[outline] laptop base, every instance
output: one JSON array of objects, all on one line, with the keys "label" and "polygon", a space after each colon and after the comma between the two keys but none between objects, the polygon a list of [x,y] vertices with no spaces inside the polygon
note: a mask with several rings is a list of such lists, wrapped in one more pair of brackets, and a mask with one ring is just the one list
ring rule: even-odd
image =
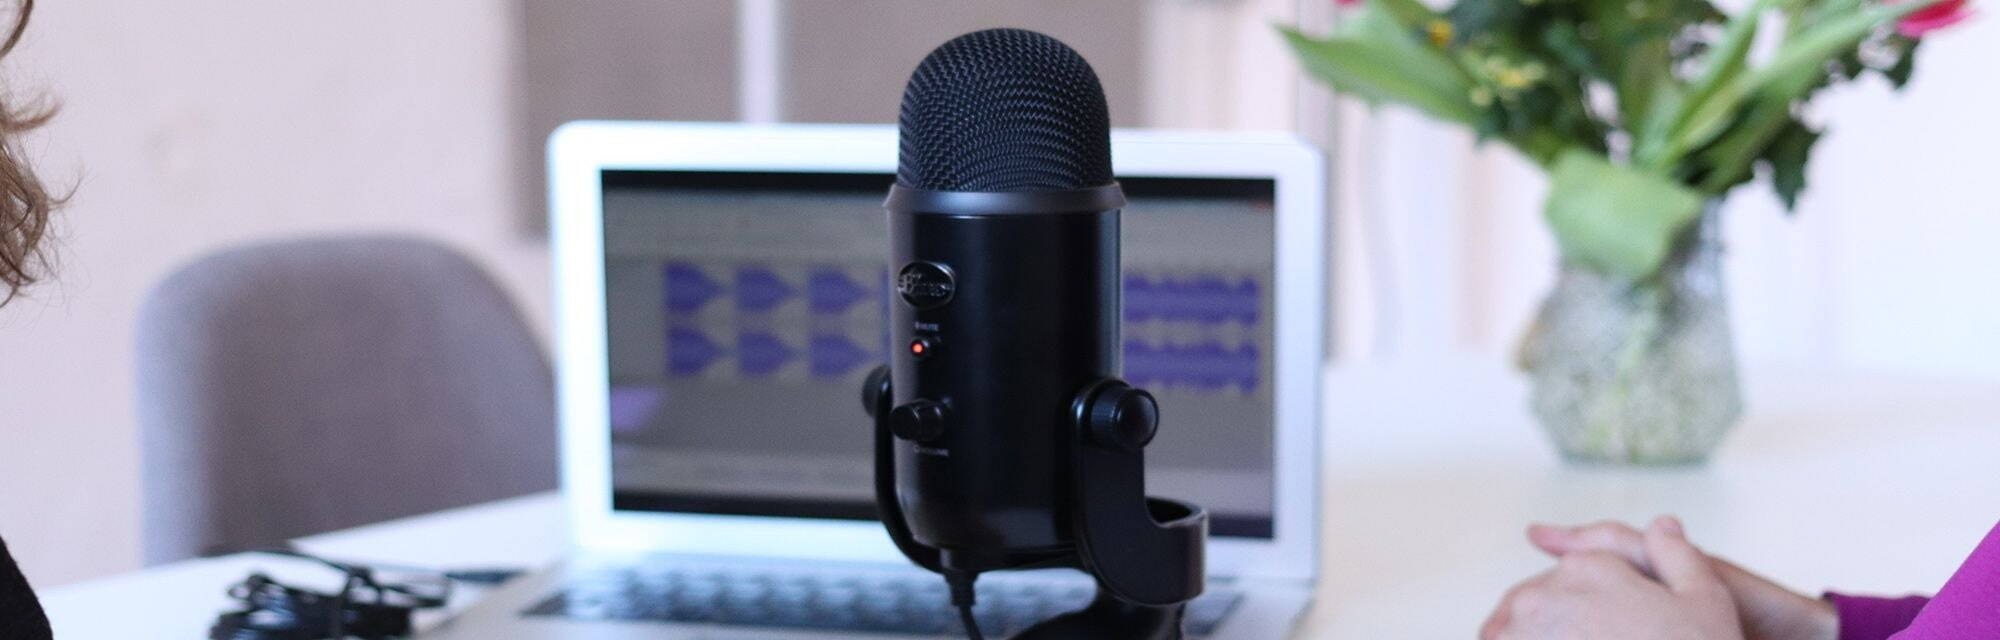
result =
[{"label": "laptop base", "polygon": [[[965,637],[935,575],[904,565],[830,562],[788,562],[757,558],[650,554],[605,556],[587,555],[510,583],[486,595],[466,611],[419,636],[425,640],[719,640],[729,639],[788,640],[823,638],[898,640]],[[1263,640],[1284,636],[1302,610],[1309,595],[1303,586],[1254,585],[1216,577],[1208,593],[1187,605],[1187,637],[1217,640]],[[988,638],[1006,638],[1088,602],[1095,590],[1089,578],[1068,569],[992,574],[981,580],[976,614]],[[725,575],[753,587],[741,592],[720,584]],[[801,595],[797,587],[817,583],[821,590]]]}]

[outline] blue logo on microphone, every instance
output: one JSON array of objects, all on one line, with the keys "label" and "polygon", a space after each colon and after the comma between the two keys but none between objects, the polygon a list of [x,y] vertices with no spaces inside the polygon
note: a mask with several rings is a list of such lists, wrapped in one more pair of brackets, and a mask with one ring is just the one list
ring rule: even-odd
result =
[{"label": "blue logo on microphone", "polygon": [[925,261],[911,262],[901,270],[897,279],[896,290],[906,302],[920,310],[933,309],[949,302],[955,291],[955,283],[950,269],[940,264]]}]

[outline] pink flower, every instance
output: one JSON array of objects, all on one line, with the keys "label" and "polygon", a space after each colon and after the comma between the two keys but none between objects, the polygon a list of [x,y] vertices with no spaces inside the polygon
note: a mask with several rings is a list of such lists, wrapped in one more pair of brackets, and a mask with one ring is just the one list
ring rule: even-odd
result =
[{"label": "pink flower", "polygon": [[1364,0],[1334,0],[1334,4],[1338,7],[1345,8],[1359,5]]},{"label": "pink flower", "polygon": [[1971,16],[1972,12],[1966,8],[1969,0],[1943,0],[1904,17],[1897,26],[1897,32],[1906,37],[1917,38],[1931,31],[1952,25]]}]

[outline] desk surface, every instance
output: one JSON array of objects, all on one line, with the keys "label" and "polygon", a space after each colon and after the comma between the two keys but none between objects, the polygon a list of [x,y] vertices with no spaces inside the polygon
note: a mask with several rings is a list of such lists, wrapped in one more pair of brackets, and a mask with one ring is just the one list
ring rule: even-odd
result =
[{"label": "desk surface", "polygon": [[[1934,590],[2000,515],[2000,477],[1992,463],[2000,449],[2000,384],[1795,375],[1751,379],[1749,416],[1712,463],[1700,467],[1649,469],[1575,467],[1559,463],[1525,412],[1523,383],[1496,360],[1456,360],[1442,364],[1337,368],[1327,379],[1322,586],[1299,636],[1314,638],[1468,638],[1505,587],[1549,565],[1522,541],[1527,521],[1642,520],[1666,511],[1683,515],[1696,542],[1799,588],[1893,592]],[[227,605],[224,587],[256,568],[302,579],[319,574],[289,561],[252,555],[182,562],[49,590],[43,596],[59,638],[204,637],[213,613]],[[307,550],[345,559],[449,567],[542,565],[558,558],[565,547],[562,512],[556,496],[539,494],[302,539]],[[108,602],[119,603],[116,616],[104,614]]]}]

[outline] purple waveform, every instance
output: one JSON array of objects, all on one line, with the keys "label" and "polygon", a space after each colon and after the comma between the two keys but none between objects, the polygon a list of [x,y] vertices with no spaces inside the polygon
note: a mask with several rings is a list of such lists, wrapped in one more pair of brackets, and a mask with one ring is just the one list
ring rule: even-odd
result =
[{"label": "purple waveform", "polygon": [[1220,276],[1202,275],[1183,278],[1167,277],[1153,277],[1142,274],[1128,274],[1124,281],[1124,314],[1127,320],[1142,321],[1153,319],[1170,320],[1190,320],[1205,323],[1240,322],[1254,324],[1260,315],[1261,301],[1259,284],[1252,278],[1242,278],[1232,282]]},{"label": "purple waveform", "polygon": [[695,265],[682,262],[670,262],[664,266],[665,294],[666,304],[669,310],[680,313],[692,313],[698,310],[723,292],[721,286],[713,280],[709,278]]},{"label": "purple waveform", "polygon": [[736,305],[739,310],[756,313],[768,312],[796,294],[795,289],[767,268],[752,266],[746,266],[736,269]]},{"label": "purple waveform", "polygon": [[873,292],[847,276],[844,272],[832,267],[822,267],[811,272],[808,278],[807,293],[809,306],[814,314],[836,314],[843,313],[857,303],[871,299]]},{"label": "purple waveform", "polygon": [[1213,342],[1184,345],[1153,346],[1139,341],[1127,341],[1124,346],[1124,378],[1137,386],[1184,386],[1207,390],[1218,390],[1233,386],[1246,392],[1256,388],[1261,370],[1259,355],[1255,346],[1247,344],[1233,349]]},{"label": "purple waveform", "polygon": [[844,376],[859,366],[884,359],[881,354],[872,353],[839,334],[816,334],[810,338],[808,345],[808,354],[812,376],[826,378],[836,378]]},{"label": "purple waveform", "polygon": [[699,332],[692,329],[675,327],[669,329],[667,347],[668,371],[670,375],[681,376],[691,376],[699,373],[723,355],[722,349]]},{"label": "purple waveform", "polygon": [[744,374],[754,377],[770,375],[796,357],[795,351],[776,336],[766,333],[746,333],[738,335],[737,348],[737,359]]}]

